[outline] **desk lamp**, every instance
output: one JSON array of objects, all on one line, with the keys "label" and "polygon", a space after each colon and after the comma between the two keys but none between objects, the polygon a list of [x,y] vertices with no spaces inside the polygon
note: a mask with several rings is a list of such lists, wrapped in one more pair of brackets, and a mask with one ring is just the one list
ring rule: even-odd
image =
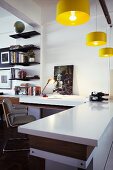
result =
[{"label": "desk lamp", "polygon": [[52,79],[48,79],[46,84],[42,90],[42,93],[41,93],[43,97],[49,97],[47,95],[43,93],[45,89],[49,83],[53,84],[55,81],[55,80],[51,78]]}]

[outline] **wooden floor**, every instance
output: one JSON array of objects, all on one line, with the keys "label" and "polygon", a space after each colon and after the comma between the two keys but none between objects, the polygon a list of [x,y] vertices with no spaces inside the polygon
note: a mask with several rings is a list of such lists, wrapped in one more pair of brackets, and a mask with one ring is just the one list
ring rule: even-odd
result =
[{"label": "wooden floor", "polygon": [[[0,170],[39,170],[37,159],[34,157],[30,157],[29,155],[29,151],[10,152],[5,152],[3,155],[3,148],[5,143],[9,137],[10,136],[15,136],[16,131],[13,131],[13,134],[11,129],[11,131],[7,129],[4,125],[2,127],[0,124]],[[61,165],[60,166],[55,163],[51,162],[50,162],[48,167],[45,169],[49,170],[53,170],[57,169],[62,170],[76,170],[76,168],[72,167],[68,167]],[[112,149],[105,169],[103,170],[113,170],[113,149]],[[14,141],[13,147],[15,147],[17,143],[15,142]],[[23,144],[22,145],[23,147]]]},{"label": "wooden floor", "polygon": [[[4,152],[3,154],[3,149],[4,145],[9,137],[9,136],[14,137],[16,131],[14,131],[14,129],[12,134],[12,130],[7,129],[4,125],[2,127],[0,124],[0,170],[37,170],[37,165],[36,161],[32,160],[29,155],[29,151],[24,151]],[[15,140],[13,143],[14,144],[9,144],[7,148],[8,150],[8,147],[13,148],[18,148],[18,146]],[[23,140],[22,144],[19,144],[23,146],[21,147],[24,147],[24,141],[25,141],[25,146],[26,144],[26,140],[24,140]],[[18,136],[20,135],[17,136],[19,137],[22,135]],[[27,147],[28,149],[28,146]]]}]

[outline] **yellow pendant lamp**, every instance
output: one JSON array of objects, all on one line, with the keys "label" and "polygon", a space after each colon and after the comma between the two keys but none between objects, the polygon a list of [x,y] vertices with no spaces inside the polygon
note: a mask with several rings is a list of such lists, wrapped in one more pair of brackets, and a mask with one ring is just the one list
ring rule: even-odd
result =
[{"label": "yellow pendant lamp", "polygon": [[105,32],[97,31],[97,0],[95,0],[96,7],[95,5],[96,9],[95,12],[96,10],[96,31],[88,33],[86,36],[86,45],[89,46],[95,46],[93,47],[98,46],[105,45],[107,42],[107,36]]},{"label": "yellow pendant lamp", "polygon": [[90,16],[90,5],[89,0],[59,0],[57,4],[56,17],[56,21],[61,24],[67,26],[74,26],[83,24],[87,22],[88,20],[89,22]]},{"label": "yellow pendant lamp", "polygon": [[111,28],[113,27],[110,27],[110,31],[109,36],[108,46],[104,48],[99,49],[99,57],[105,58],[108,57],[112,57],[113,55],[113,48],[111,47],[110,46],[111,36],[112,38],[111,33]]},{"label": "yellow pendant lamp", "polygon": [[104,58],[105,57],[112,57],[113,55],[113,48],[109,47],[105,47],[107,48],[103,48],[99,49],[99,56]]},{"label": "yellow pendant lamp", "polygon": [[89,46],[98,46],[105,45],[107,42],[107,36],[105,32],[100,32],[96,31],[94,32],[90,32],[90,33],[86,35],[86,45]]}]

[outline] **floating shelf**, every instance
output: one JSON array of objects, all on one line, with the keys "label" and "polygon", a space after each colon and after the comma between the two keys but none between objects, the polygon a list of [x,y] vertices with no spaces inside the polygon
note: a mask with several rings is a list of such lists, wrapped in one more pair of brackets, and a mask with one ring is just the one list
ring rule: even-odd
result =
[{"label": "floating shelf", "polygon": [[11,35],[9,36],[16,39],[21,38],[27,39],[37,35],[40,35],[40,33],[36,31],[29,31],[31,32],[26,32],[18,34]]},{"label": "floating shelf", "polygon": [[33,50],[40,50],[40,47],[36,46],[32,45],[34,46],[31,46],[21,47],[17,49],[12,49],[8,51],[10,51],[17,52],[15,51],[27,52],[27,51],[32,49]]},{"label": "floating shelf", "polygon": [[31,65],[40,64],[39,62],[28,62],[26,63],[11,63],[9,64],[13,66],[16,65],[29,66]]},{"label": "floating shelf", "polygon": [[13,78],[8,80],[18,80],[25,81],[29,81],[34,79],[39,80],[40,78],[38,76],[34,77],[36,76],[32,77],[26,77],[25,79],[17,78]]}]

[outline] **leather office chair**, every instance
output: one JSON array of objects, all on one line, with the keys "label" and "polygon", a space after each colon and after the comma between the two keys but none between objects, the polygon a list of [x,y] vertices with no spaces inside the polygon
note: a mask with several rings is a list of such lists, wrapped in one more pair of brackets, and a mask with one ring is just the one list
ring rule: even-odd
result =
[{"label": "leather office chair", "polygon": [[[32,121],[34,121],[37,119],[32,115],[28,115],[28,110],[26,106],[19,104],[12,104],[11,100],[9,98],[5,98],[4,100],[3,98],[2,107],[3,105],[4,116],[6,124],[7,129],[9,133],[8,133],[6,142],[3,148],[3,154],[6,150],[6,152],[11,151],[9,152],[14,151],[18,151],[29,150],[28,141],[27,137],[26,139],[25,136],[25,134],[23,139],[23,137],[17,137],[19,134],[20,133],[17,133],[17,127],[20,125],[28,123]],[[14,147],[15,145],[16,143],[16,147]],[[15,132],[14,130],[16,130],[16,133]],[[15,135],[15,133],[16,134],[16,138]],[[20,134],[21,135],[23,135],[24,134]],[[25,141],[26,140],[26,143]]]}]

